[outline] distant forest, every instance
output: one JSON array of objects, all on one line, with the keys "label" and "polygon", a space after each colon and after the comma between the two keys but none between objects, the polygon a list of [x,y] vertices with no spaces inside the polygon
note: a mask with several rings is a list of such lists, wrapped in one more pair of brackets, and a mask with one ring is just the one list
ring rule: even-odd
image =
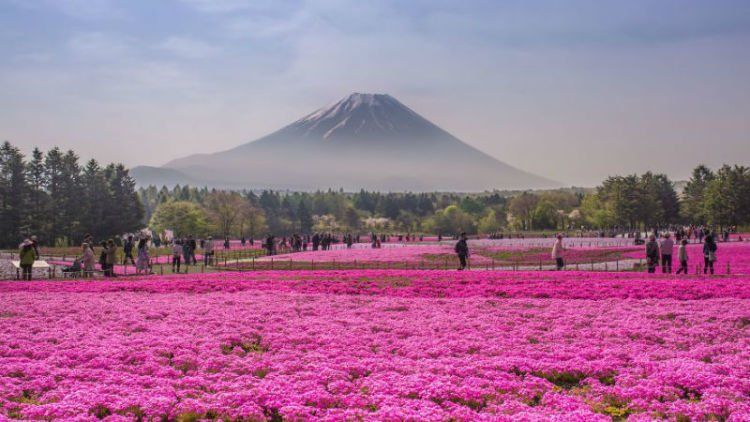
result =
[{"label": "distant forest", "polygon": [[25,237],[36,235],[42,245],[77,245],[87,232],[100,240],[149,227],[158,233],[170,228],[178,235],[246,237],[260,237],[269,233],[280,236],[296,233],[329,232],[375,232],[453,235],[463,230],[471,234],[486,234],[509,231],[557,231],[586,229],[630,231],[674,224],[709,225],[717,228],[750,225],[750,168],[742,166],[724,166],[715,171],[698,165],[679,195],[668,176],[651,173],[610,177],[594,190],[568,189],[528,192],[490,192],[474,194],[440,193],[388,193],[361,191],[353,193],[329,190],[315,192],[227,191],[189,186],[137,188],[128,171],[122,164],[99,165],[94,159],[82,164],[75,152],[55,148],[44,153],[36,148],[28,158],[6,141],[0,148],[0,248],[15,248]]},{"label": "distant forest", "polygon": [[150,227],[158,231],[167,228],[175,229],[178,234],[259,237],[269,233],[279,236],[293,233],[336,232],[442,233],[449,236],[465,230],[468,234],[487,234],[508,231],[556,231],[579,230],[634,231],[679,224],[694,224],[720,228],[750,224],[750,169],[740,166],[725,166],[714,172],[704,166],[698,166],[680,194],[675,190],[675,185],[666,175],[647,172],[641,175],[610,177],[594,190],[566,189],[530,192],[492,192],[477,194],[433,193],[382,193],[362,190],[356,193],[329,190],[310,193],[266,191],[224,191],[186,186],[156,188],[152,186],[139,191]]}]

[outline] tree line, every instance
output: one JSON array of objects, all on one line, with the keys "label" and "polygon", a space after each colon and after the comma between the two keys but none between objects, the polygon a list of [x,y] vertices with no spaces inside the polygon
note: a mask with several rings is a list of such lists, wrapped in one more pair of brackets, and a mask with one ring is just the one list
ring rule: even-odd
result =
[{"label": "tree line", "polygon": [[187,186],[137,188],[126,168],[120,164],[101,165],[92,159],[82,165],[75,153],[54,148],[45,153],[35,148],[28,158],[6,141],[0,148],[0,248],[16,247],[23,238],[34,234],[45,245],[78,244],[87,232],[97,239],[104,239],[148,227],[159,233],[170,228],[176,235],[247,237],[261,237],[268,233],[278,236],[319,232],[358,232],[425,233],[451,235],[464,231],[470,234],[484,234],[508,231],[592,229],[641,230],[673,224],[691,224],[724,227],[750,225],[750,169],[743,166],[724,166],[714,171],[704,166],[697,166],[680,194],[666,175],[647,172],[641,175],[613,176],[594,189],[566,189],[531,192],[489,192],[474,194],[444,193],[385,193],[362,190],[354,193],[331,189],[314,192],[248,191],[228,191]]},{"label": "tree line", "polygon": [[387,193],[364,191],[352,193],[330,190],[313,192],[245,191],[231,192],[186,186],[156,188],[152,186],[140,191],[149,225],[154,229],[174,228],[179,234],[258,237],[270,233],[279,236],[295,233],[308,234],[314,232],[359,232],[440,233],[450,235],[465,231],[470,234],[486,234],[507,231],[541,231],[586,230],[641,231],[678,224],[688,224],[723,227],[750,225],[750,170],[742,166],[724,166],[715,171],[703,166],[697,166],[682,192],[678,193],[673,182],[666,175],[649,172],[639,175],[615,176],[607,178],[595,189],[568,189],[534,192],[464,194],[452,193]]},{"label": "tree line", "polygon": [[64,151],[54,148],[44,153],[36,147],[28,158],[16,147],[6,141],[0,147],[0,248],[14,248],[26,237],[35,235],[41,244],[66,246],[80,243],[86,233],[91,234],[96,239],[106,239],[115,235],[134,231],[143,227],[143,209],[133,180],[124,165],[112,163],[102,166],[95,160],[90,160],[82,165],[74,150]]}]

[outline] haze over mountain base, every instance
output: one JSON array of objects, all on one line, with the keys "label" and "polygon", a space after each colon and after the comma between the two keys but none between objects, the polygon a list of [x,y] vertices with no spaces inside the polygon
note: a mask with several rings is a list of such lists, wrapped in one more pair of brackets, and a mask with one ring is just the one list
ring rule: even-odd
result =
[{"label": "haze over mountain base", "polygon": [[201,184],[220,187],[307,190],[333,188],[393,191],[480,191],[498,189],[530,189],[559,187],[559,183],[514,168],[470,146],[430,122],[388,95],[355,93],[329,107],[321,109],[263,138],[220,153],[194,155],[171,161],[161,168],[136,166],[131,172],[140,184],[176,184],[184,176],[183,184]]}]

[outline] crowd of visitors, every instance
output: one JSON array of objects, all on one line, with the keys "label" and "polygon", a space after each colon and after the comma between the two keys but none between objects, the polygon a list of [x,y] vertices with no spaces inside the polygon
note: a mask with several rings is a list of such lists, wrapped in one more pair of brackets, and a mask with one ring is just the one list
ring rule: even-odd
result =
[{"label": "crowd of visitors", "polygon": [[[85,234],[79,254],[70,266],[63,268],[64,272],[80,273],[85,277],[90,277],[97,271],[96,263],[104,277],[115,277],[114,267],[118,264],[134,266],[138,275],[152,274],[149,246],[158,247],[165,243],[170,247],[171,255],[169,260],[173,272],[179,273],[183,266],[197,265],[196,250],[202,249],[202,262],[204,266],[215,265],[216,246],[211,236],[198,240],[192,235],[177,237],[164,241],[161,237],[144,234],[128,235],[121,238],[104,240],[99,243],[98,263],[96,259],[95,242],[91,235]],[[659,268],[662,273],[670,274],[677,265],[676,274],[688,274],[688,259],[687,246],[691,243],[703,243],[703,274],[714,274],[718,248],[716,233],[703,226],[655,228],[646,236],[647,240],[642,242],[640,232],[624,232],[620,236],[634,239],[634,244],[645,244],[646,271],[656,273]],[[356,243],[361,243],[361,235],[349,233],[316,233],[310,234],[295,234],[278,239],[270,233],[264,238],[261,245],[267,255],[275,255],[281,253],[328,250],[335,244],[342,243],[349,249]],[[30,236],[19,245],[19,264],[23,280],[30,280],[35,262],[40,259],[39,245],[36,236]],[[407,233],[394,235],[371,232],[369,245],[375,249],[381,248],[383,243],[393,240],[400,242],[424,242],[424,235]],[[454,248],[459,264],[458,270],[468,269],[470,255],[467,233],[452,238],[457,239]],[[557,270],[564,270],[566,249],[563,242],[565,234],[557,234],[550,255]],[[719,232],[718,241],[727,241],[737,228],[729,228]],[[243,248],[247,246],[254,247],[256,239],[243,237],[239,240]],[[497,232],[487,236],[492,239],[501,239],[513,236]],[[231,249],[230,239],[226,236],[223,241],[224,249]],[[118,260],[119,244],[122,248],[122,259]],[[438,243],[443,240],[442,232],[437,234]],[[517,239],[524,235],[516,235]]]}]

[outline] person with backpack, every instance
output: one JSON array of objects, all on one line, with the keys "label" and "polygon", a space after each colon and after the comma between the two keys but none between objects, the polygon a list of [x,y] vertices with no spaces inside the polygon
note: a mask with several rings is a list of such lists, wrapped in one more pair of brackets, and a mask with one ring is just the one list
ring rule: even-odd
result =
[{"label": "person with backpack", "polygon": [[465,270],[467,266],[467,259],[469,255],[469,250],[467,242],[467,236],[465,232],[462,232],[460,238],[456,244],[454,249],[458,257],[460,265],[458,269],[460,271]]},{"label": "person with backpack", "polygon": [[704,259],[704,274],[707,274],[708,270],[712,276],[714,273],[714,264],[717,259],[716,254],[718,248],[712,234],[708,234],[705,238],[703,247]]},{"label": "person with backpack", "polygon": [[648,273],[655,273],[659,260],[659,247],[656,241],[656,236],[652,234],[649,238],[649,240],[646,244],[646,253],[647,265]]},{"label": "person with backpack", "polygon": [[19,264],[22,271],[22,275],[21,279],[24,280],[30,281],[32,278],[33,265],[37,258],[37,254],[35,250],[33,241],[29,239],[25,239],[19,246]]}]

